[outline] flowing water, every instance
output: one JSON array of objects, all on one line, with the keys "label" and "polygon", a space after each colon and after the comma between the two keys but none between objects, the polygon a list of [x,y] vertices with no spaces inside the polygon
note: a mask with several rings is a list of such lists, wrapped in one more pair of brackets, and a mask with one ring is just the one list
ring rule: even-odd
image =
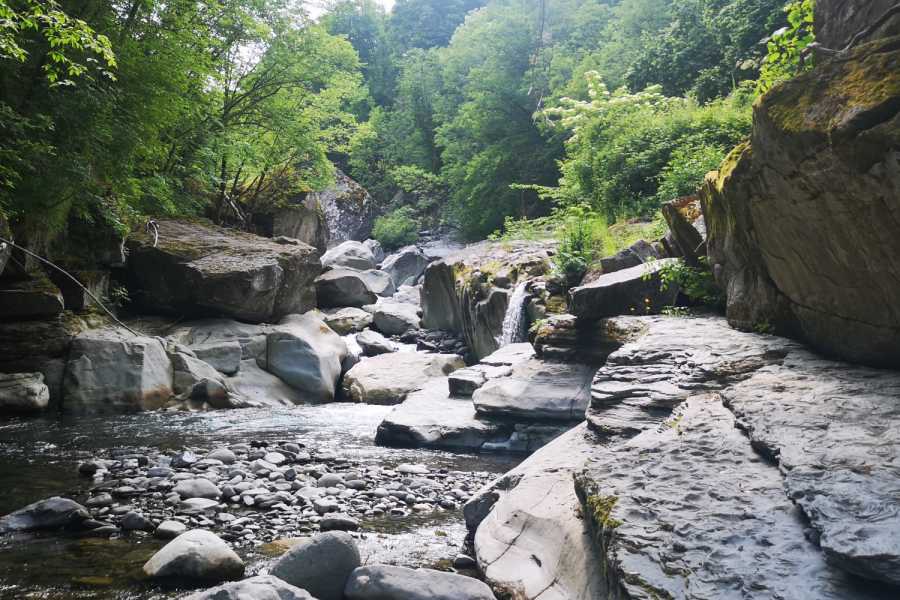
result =
[{"label": "flowing water", "polygon": [[501,335],[499,341],[501,347],[509,344],[527,341],[527,336],[525,312],[525,302],[527,297],[526,282],[520,282],[515,288],[509,300],[507,310],[503,322]]},{"label": "flowing water", "polygon": [[[423,450],[388,449],[374,446],[374,431],[391,407],[338,404],[198,413],[141,413],[127,416],[63,418],[11,419],[0,421],[0,515],[40,499],[61,494],[82,501],[91,482],[76,475],[78,463],[110,448],[177,450],[185,446],[206,448],[238,443],[300,439],[309,447],[357,462],[390,466],[408,462],[459,471],[502,473],[514,466],[516,458],[491,455],[462,455]],[[141,577],[141,566],[163,543],[146,536],[108,540],[76,538],[55,534],[5,536],[0,542],[0,598],[55,600],[69,599],[150,600],[179,597],[185,593],[152,586]],[[455,556],[466,534],[459,510],[365,522],[366,537],[360,541],[361,551],[368,561],[410,565],[439,565]],[[241,550],[251,574],[265,568],[272,556],[271,547]]]}]

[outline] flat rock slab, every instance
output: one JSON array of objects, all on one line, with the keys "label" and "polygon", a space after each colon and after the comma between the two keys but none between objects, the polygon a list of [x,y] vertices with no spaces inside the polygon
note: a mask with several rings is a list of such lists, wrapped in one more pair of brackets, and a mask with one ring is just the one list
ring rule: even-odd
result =
[{"label": "flat rock slab", "polygon": [[500,377],[506,377],[512,373],[512,367],[503,365],[499,366],[495,366],[479,364],[456,371],[449,376],[448,382],[451,395],[459,397],[471,397],[473,393],[487,382]]},{"label": "flat rock slab", "polygon": [[588,320],[623,315],[637,315],[657,314],[665,307],[674,305],[678,294],[678,287],[674,283],[661,290],[660,271],[677,263],[677,259],[662,259],[603,275],[587,285],[575,288],[571,292],[570,312],[577,317]]},{"label": "flat rock slab", "polygon": [[397,404],[403,401],[410,393],[423,387],[432,379],[439,378],[446,388],[446,376],[456,370],[465,367],[462,359],[456,355],[411,353],[411,352],[385,354],[365,359],[345,374],[342,386],[345,399],[355,402],[386,405]]},{"label": "flat rock slab", "polygon": [[509,344],[504,346],[480,360],[480,364],[492,366],[509,366],[529,360],[535,356],[535,350],[529,342]]},{"label": "flat rock slab", "polygon": [[583,419],[590,399],[591,382],[595,369],[586,365],[546,362],[535,358],[511,367],[512,372],[509,376],[497,378],[487,382],[472,395],[476,411],[482,415],[522,419],[545,419],[569,421],[579,421]]},{"label": "flat rock slab", "polygon": [[160,219],[158,223],[159,229],[158,245],[154,246],[153,235],[139,234],[129,241],[128,271],[135,290],[132,297],[139,305],[154,311],[186,315],[231,317],[250,322],[272,322],[288,314],[305,312],[316,306],[315,289],[312,283],[322,270],[316,249],[302,242],[282,243],[254,235],[216,226],[202,219],[190,220]]},{"label": "flat rock slab", "polygon": [[827,599],[892,597],[875,591],[867,592],[864,585],[828,565],[822,552],[804,536],[805,525],[799,510],[785,495],[779,470],[755,453],[716,393],[690,397],[659,430],[649,430],[624,443],[600,449],[577,479],[586,514],[596,531],[605,566],[611,598],[714,598],[723,600],[753,598]]},{"label": "flat rock slab", "polygon": [[464,508],[467,526],[474,535],[475,551],[479,566],[492,586],[521,598],[549,600],[592,600],[602,597],[603,585],[588,525],[582,517],[571,474],[581,469],[595,448],[591,434],[583,423],[539,450],[516,468],[478,492]]}]

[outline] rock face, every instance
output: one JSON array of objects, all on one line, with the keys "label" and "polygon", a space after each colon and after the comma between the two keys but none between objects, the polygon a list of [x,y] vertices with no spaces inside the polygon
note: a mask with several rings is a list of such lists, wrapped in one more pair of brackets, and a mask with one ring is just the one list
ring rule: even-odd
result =
[{"label": "rock face", "polygon": [[660,258],[659,254],[653,246],[644,240],[640,240],[629,247],[612,256],[602,258],[601,261],[602,274],[607,274],[638,266],[644,263]]},{"label": "rock face", "polygon": [[465,366],[461,358],[455,355],[425,354],[404,352],[385,354],[364,360],[347,372],[342,385],[345,399],[359,403],[388,405],[402,402],[409,393],[423,387],[429,379],[445,377],[450,373]]},{"label": "rock face", "polygon": [[675,304],[678,293],[678,285],[670,284],[662,291],[660,273],[667,266],[675,265],[676,259],[663,259],[601,276],[589,284],[575,288],[571,292],[570,311],[578,318],[589,320],[620,315],[634,315],[657,314],[664,308]]},{"label": "rock face", "polygon": [[91,516],[86,508],[68,498],[54,497],[45,500],[41,500],[0,518],[0,533],[64,528],[69,527],[79,527]]},{"label": "rock face", "polygon": [[187,596],[184,600],[317,600],[306,591],[291,585],[276,577],[265,575],[261,575],[241,581],[226,584]]},{"label": "rock face", "polygon": [[317,316],[313,313],[302,315],[289,315],[267,336],[267,348],[266,369],[283,381],[300,392],[307,401],[318,402],[329,402],[334,400],[336,387],[342,372],[342,362],[347,355],[347,350],[345,342]]},{"label": "rock face", "polygon": [[349,534],[341,532],[327,532],[308,539],[293,548],[276,562],[271,571],[275,577],[308,591],[319,600],[342,600],[345,584],[353,572],[361,563],[360,555],[355,543]]},{"label": "rock face", "polygon": [[348,240],[362,241],[370,237],[377,210],[374,200],[364,188],[341,171],[336,169],[334,184],[323,191],[310,193],[307,202],[316,207],[324,214],[327,232],[327,242],[329,248]]},{"label": "rock face", "polygon": [[582,420],[590,399],[591,382],[595,369],[585,365],[556,363],[534,359],[512,366],[510,376],[496,378],[488,381],[472,395],[474,405],[477,412],[483,415],[521,419],[576,421]]},{"label": "rock face", "polygon": [[326,251],[328,232],[324,216],[316,204],[315,200],[305,194],[289,199],[286,205],[271,209],[266,212],[257,213],[253,215],[254,230],[261,235],[271,238],[285,237],[298,240],[316,248],[321,252]]},{"label": "rock face", "polygon": [[138,337],[118,328],[108,328],[88,331],[78,335],[72,343],[65,372],[63,395],[63,410],[83,414],[128,412],[159,409],[173,394],[173,374],[172,365],[160,340],[156,338]]},{"label": "rock face", "polygon": [[439,329],[460,334],[478,359],[497,351],[510,292],[496,284],[502,283],[507,286],[511,283],[510,276],[537,276],[549,271],[549,258],[554,245],[534,242],[513,242],[509,244],[482,242],[451,253],[441,261],[430,264],[426,270],[421,294],[423,314],[422,326],[427,329]]},{"label": "rock face", "polygon": [[283,239],[282,243],[253,235],[221,228],[201,220],[191,221],[159,220],[159,245],[153,248],[153,240],[145,234],[137,235],[129,244],[130,251],[128,268],[133,300],[149,311],[182,315],[225,316],[252,322],[273,322],[288,314],[305,312],[316,306],[314,281],[322,268],[315,249],[299,241]]},{"label": "rock face", "polygon": [[[843,50],[856,35],[873,24],[895,4],[890,0],[817,0],[815,10],[815,21],[816,41],[828,49]],[[900,19],[891,19],[862,41],[867,41],[879,37],[900,34]]]},{"label": "rock face", "polygon": [[336,268],[341,267],[362,270],[374,269],[376,265],[376,260],[370,248],[361,242],[355,241],[346,241],[331,249],[322,255],[321,261],[323,266]]},{"label": "rock face", "polygon": [[0,319],[10,320],[51,318],[60,314],[64,309],[64,301],[60,290],[41,272],[37,272],[31,277],[26,279],[8,280],[0,281]]},{"label": "rock face", "polygon": [[339,268],[327,272],[318,277],[315,281],[319,307],[324,308],[359,307],[373,304],[377,301],[378,296],[362,273],[353,269]]},{"label": "rock face", "polygon": [[0,412],[36,412],[44,409],[48,406],[50,397],[49,389],[44,382],[44,377],[42,373],[24,373],[6,374],[0,373]]},{"label": "rock face", "polygon": [[355,570],[347,584],[344,594],[347,600],[496,600],[493,594],[485,583],[469,577],[427,569],[412,569],[396,566],[379,565],[362,567]]},{"label": "rock face", "polygon": [[[701,195],[709,235],[708,248],[714,275],[727,295],[729,323],[743,330],[764,328],[799,334],[822,352],[854,361],[881,366],[900,367],[900,246],[894,225],[900,206],[900,175],[896,166],[896,149],[900,144],[897,107],[900,98],[900,44],[895,36],[858,46],[844,58],[821,61],[815,69],[773,89],[756,104],[750,145],[742,146],[727,159],[719,172],[709,175]],[[848,21],[834,21],[835,31],[825,33],[837,43],[872,15],[867,8],[891,2],[817,2],[817,13],[844,15]]]},{"label": "rock face", "polygon": [[240,578],[244,572],[244,563],[230,547],[216,535],[208,531],[196,529],[182,534],[170,542],[150,558],[143,568],[144,573],[151,578],[160,579],[173,579],[201,581],[220,581]]}]

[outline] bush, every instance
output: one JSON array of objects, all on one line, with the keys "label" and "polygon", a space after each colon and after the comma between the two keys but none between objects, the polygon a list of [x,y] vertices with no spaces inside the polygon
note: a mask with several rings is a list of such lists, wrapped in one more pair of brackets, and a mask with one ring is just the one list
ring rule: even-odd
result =
[{"label": "bush", "polygon": [[372,236],[388,250],[392,250],[418,241],[418,224],[413,217],[413,210],[409,207],[404,207],[377,218],[374,225]]},{"label": "bush", "polygon": [[594,261],[605,253],[607,245],[607,228],[605,218],[584,205],[576,205],[565,209],[557,213],[560,223],[556,233],[559,243],[557,252],[552,259],[555,271],[570,285],[577,284]]},{"label": "bush", "polygon": [[724,295],[715,282],[707,259],[702,259],[700,267],[692,267],[680,261],[667,266],[660,271],[661,283],[661,289],[665,290],[669,285],[677,284],[684,295],[693,302],[699,304],[719,309],[724,308],[726,300]]}]

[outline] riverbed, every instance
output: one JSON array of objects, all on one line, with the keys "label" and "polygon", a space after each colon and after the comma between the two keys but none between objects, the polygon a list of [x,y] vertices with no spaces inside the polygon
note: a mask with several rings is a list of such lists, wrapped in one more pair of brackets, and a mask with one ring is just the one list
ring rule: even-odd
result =
[{"label": "riverbed", "polygon": [[[10,419],[0,422],[0,514],[5,514],[40,499],[58,494],[84,500],[92,483],[76,473],[78,464],[114,449],[129,449],[138,453],[176,451],[186,447],[209,448],[234,444],[301,440],[308,448],[359,464],[393,467],[402,463],[424,464],[431,469],[490,474],[504,474],[522,458],[513,456],[452,454],[426,450],[380,448],[373,443],[377,426],[392,407],[340,404],[193,413],[152,412],[115,416]],[[141,578],[141,565],[165,543],[147,535],[135,534],[109,539],[68,537],[56,533],[7,537],[0,542],[0,598],[135,600],[177,598],[185,592],[160,588]],[[460,509],[363,521],[360,544],[363,561],[419,566],[445,567],[462,547],[466,533]],[[250,575],[264,569],[274,556],[285,549],[277,543],[236,549],[247,562]]]}]

